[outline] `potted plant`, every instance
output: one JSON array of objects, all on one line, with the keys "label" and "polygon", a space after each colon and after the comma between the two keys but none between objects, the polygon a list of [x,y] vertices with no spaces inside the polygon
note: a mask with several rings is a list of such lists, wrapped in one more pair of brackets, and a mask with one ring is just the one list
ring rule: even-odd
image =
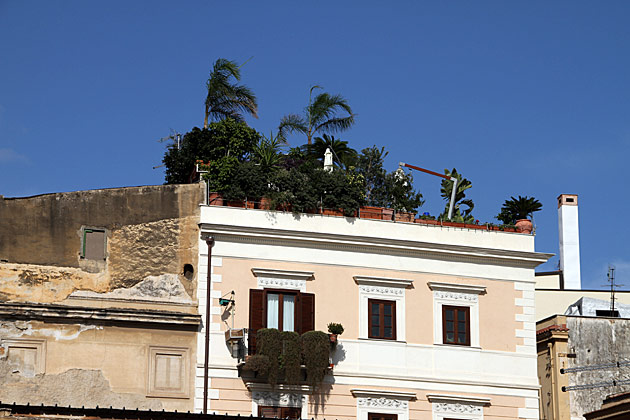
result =
[{"label": "potted plant", "polygon": [[328,327],[329,337],[330,343],[334,346],[335,346],[337,342],[338,335],[341,335],[344,331],[344,327],[339,323],[334,323],[332,322],[328,324]]},{"label": "potted plant", "polygon": [[542,209],[542,205],[538,200],[533,197],[526,197],[519,196],[518,199],[512,196],[510,200],[506,200],[503,205],[500,212],[500,213],[495,217],[506,225],[515,225],[516,231],[529,234],[533,229],[532,221],[527,217],[534,214],[533,213]]}]

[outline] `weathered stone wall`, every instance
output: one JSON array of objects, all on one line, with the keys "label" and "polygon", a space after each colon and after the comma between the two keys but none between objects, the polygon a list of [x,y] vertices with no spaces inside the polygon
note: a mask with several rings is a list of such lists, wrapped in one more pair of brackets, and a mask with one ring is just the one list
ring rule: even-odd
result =
[{"label": "weathered stone wall", "polygon": [[[197,249],[199,204],[203,201],[203,188],[201,184],[135,187],[50,194],[24,198],[0,198],[0,301],[10,300],[36,302],[53,302],[63,300],[75,290],[87,290],[103,293],[122,287],[130,288],[151,276],[170,275],[177,276],[189,296],[194,297],[194,276],[184,276],[184,264],[197,267]],[[107,237],[107,258],[103,263],[81,260],[81,232],[84,227],[105,228]]]},{"label": "weathered stone wall", "polygon": [[[622,319],[586,317],[573,317],[567,316],[567,325],[569,332],[569,352],[577,354],[575,359],[569,359],[569,367],[586,366],[613,363],[619,361],[628,361],[630,357],[630,319]],[[630,385],[602,387],[584,390],[570,391],[571,418],[582,418],[583,414],[599,409],[604,399],[609,395],[630,391]],[[600,369],[569,374],[569,386],[593,384],[604,382],[630,380],[630,365],[619,368]]]},{"label": "weathered stone wall", "polygon": [[[189,396],[177,398],[157,398],[150,396],[148,389],[150,346],[163,346],[189,349],[189,365],[194,356],[196,335],[195,331],[182,331],[136,328],[124,328],[105,325],[83,324],[47,323],[36,321],[0,320],[0,401],[21,404],[102,407],[141,409],[192,410],[192,381],[186,385]],[[46,345],[37,356],[38,364],[43,363],[42,371],[25,371],[20,364],[7,358],[10,340],[38,340]]]}]

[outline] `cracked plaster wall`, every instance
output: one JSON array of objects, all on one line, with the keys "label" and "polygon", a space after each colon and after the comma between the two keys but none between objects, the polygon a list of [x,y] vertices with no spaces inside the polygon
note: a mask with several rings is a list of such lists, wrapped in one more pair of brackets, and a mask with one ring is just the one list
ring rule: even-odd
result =
[{"label": "cracked plaster wall", "polygon": [[[72,324],[51,324],[33,321],[0,321],[0,401],[9,402],[52,405],[56,404],[92,407],[96,405],[145,409],[192,410],[192,398],[149,398],[147,389],[150,346],[170,346],[191,349],[190,360],[194,360],[195,334],[175,331]],[[42,354],[45,359],[45,373],[21,372],[18,366],[7,361],[7,340],[45,340],[46,345]],[[192,395],[192,383],[188,394]]]},{"label": "cracked plaster wall", "polygon": [[[0,264],[0,301],[22,301],[46,303],[61,301],[77,290],[86,290],[98,293],[106,293],[119,288],[130,288],[152,276],[167,274],[177,277],[188,295],[194,297],[194,278],[188,279],[183,274],[184,263],[197,267],[198,216],[199,205],[203,200],[203,188],[201,184],[189,184],[123,188],[62,193],[15,199],[0,198],[0,260],[5,261]],[[104,264],[87,262],[79,257],[82,227],[103,227],[107,233],[107,259]]]},{"label": "cracked plaster wall", "polygon": [[[567,326],[569,330],[569,339],[568,344],[569,352],[577,354],[575,359],[568,359],[569,367],[596,365],[620,361],[627,361],[630,357],[630,320],[626,319],[583,317],[567,317]],[[571,418],[581,419],[583,414],[601,408],[602,402],[608,395],[626,392],[630,392],[630,385],[611,387],[601,387],[583,390],[570,391]],[[585,371],[568,374],[569,386],[593,384],[613,381],[630,380],[630,365],[620,368]]]}]

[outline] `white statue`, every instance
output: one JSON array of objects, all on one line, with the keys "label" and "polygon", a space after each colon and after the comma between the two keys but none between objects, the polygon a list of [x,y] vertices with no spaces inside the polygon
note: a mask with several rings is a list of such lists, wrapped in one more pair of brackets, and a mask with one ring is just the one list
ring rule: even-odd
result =
[{"label": "white statue", "polygon": [[324,170],[331,172],[333,171],[333,156],[332,152],[330,148],[327,148],[327,149],[324,155]]}]

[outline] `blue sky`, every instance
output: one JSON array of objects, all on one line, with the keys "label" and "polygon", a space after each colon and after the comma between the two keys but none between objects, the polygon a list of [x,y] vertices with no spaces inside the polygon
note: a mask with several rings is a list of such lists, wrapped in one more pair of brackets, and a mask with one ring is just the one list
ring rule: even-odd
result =
[{"label": "blue sky", "polygon": [[[630,254],[626,239],[630,234],[625,214],[630,205],[625,167],[630,148],[630,24],[630,3],[621,1],[597,2],[554,1],[494,2],[353,2],[166,2],[0,1],[0,195],[25,196],[50,192],[163,183],[163,169],[151,169],[160,164],[165,145],[156,141],[175,130],[183,133],[202,124],[205,81],[212,64],[219,56],[241,62],[253,57],[243,68],[243,81],[259,96],[259,118],[247,122],[264,134],[275,128],[283,114],[300,112],[307,102],[309,86],[316,83],[347,98],[357,115],[356,127],[340,136],[358,150],[376,144],[389,150],[387,166],[392,171],[400,160],[437,171],[455,167],[474,184],[468,195],[475,203],[475,216],[482,221],[493,221],[503,201],[513,195],[536,196],[545,206],[536,216],[538,251],[557,253],[558,239],[556,196],[562,193],[579,194],[583,288],[598,288],[605,283],[607,263],[617,265],[617,279],[630,288]],[[443,207],[437,178],[415,173],[415,183],[427,200],[423,210],[438,214]],[[557,256],[539,269],[554,270]],[[291,145],[304,143],[300,137],[292,137]]]}]

